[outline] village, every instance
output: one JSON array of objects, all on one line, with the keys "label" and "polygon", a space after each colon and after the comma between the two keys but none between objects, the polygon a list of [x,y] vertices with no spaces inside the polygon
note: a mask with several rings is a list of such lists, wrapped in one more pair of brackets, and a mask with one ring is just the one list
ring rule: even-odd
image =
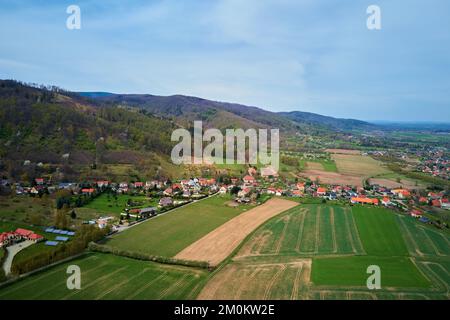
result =
[{"label": "village", "polygon": [[[249,167],[245,175],[241,177],[199,178],[185,179],[173,182],[168,179],[153,180],[149,181],[117,182],[103,180],[87,183],[66,182],[55,184],[44,178],[36,178],[32,186],[24,186],[20,183],[16,183],[11,186],[17,196],[40,197],[64,190],[70,194],[71,199],[65,201],[73,211],[98,197],[106,194],[108,198],[121,196],[129,198],[119,215],[104,215],[83,222],[95,225],[99,228],[111,227],[111,232],[117,232],[132,225],[166,212],[170,210],[212,195],[229,195],[236,207],[241,204],[258,203],[264,198],[277,197],[290,198],[302,203],[314,201],[354,205],[383,206],[418,219],[423,223],[432,224],[439,228],[449,228],[446,223],[433,218],[433,209],[450,210],[450,205],[448,197],[444,192],[424,192],[424,190],[411,190],[403,188],[391,189],[377,185],[358,187],[347,185],[327,185],[308,180],[302,181],[287,181],[279,177],[277,173],[271,167],[263,168],[259,171],[253,167]],[[16,243],[25,240],[32,240],[36,242],[46,240],[43,236],[27,230],[19,229],[2,233],[0,237],[0,247]],[[45,241],[46,245],[53,246],[70,239],[64,235],[74,235],[73,231],[46,228],[47,232],[62,232],[57,240]],[[152,206],[148,206],[145,201],[134,200],[136,196],[146,199],[151,199]],[[8,181],[4,178],[1,185],[8,185]],[[57,203],[61,200],[56,198]]]}]

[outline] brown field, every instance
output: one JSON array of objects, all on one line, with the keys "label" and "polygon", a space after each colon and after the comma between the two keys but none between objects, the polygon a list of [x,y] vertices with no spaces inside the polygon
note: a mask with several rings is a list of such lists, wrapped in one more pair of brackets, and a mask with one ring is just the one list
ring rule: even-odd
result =
[{"label": "brown field", "polygon": [[197,299],[202,300],[269,300],[298,300],[307,298],[308,288],[310,284],[311,264],[311,259],[299,259],[283,263],[270,261],[262,262],[246,263],[234,262],[228,265],[217,273],[207,284],[200,293]]},{"label": "brown field", "polygon": [[310,170],[321,170],[323,171],[324,169],[322,164],[318,162],[307,162],[306,165],[307,169]]},{"label": "brown field", "polygon": [[422,189],[425,187],[424,186],[420,184],[416,186],[416,184],[414,181],[402,179],[400,183],[397,182],[393,180],[380,178],[374,178],[369,180],[370,185],[377,184],[384,187],[392,189],[398,188],[415,189]]},{"label": "brown field", "polygon": [[362,186],[363,182],[362,183],[363,177],[361,176],[355,176],[338,173],[332,172],[328,172],[320,170],[306,170],[298,174],[309,179],[315,181],[319,178],[320,183],[327,184],[353,185],[358,187]]},{"label": "brown field", "polygon": [[339,173],[352,176],[357,176],[362,178],[371,176],[378,175],[389,172],[386,168],[382,167],[380,162],[375,160],[368,156],[357,155],[339,154],[333,154],[332,157],[335,162],[338,169]]},{"label": "brown field", "polygon": [[356,155],[360,155],[361,153],[362,152],[357,150],[341,149],[327,149],[324,151],[334,154],[341,154]]},{"label": "brown field", "polygon": [[332,159],[335,161],[338,172],[333,172],[325,171],[320,163],[308,162],[305,170],[298,174],[313,181],[318,180],[324,184],[332,184],[351,185],[359,187],[363,186],[363,181],[370,177],[391,172],[383,167],[380,162],[370,157],[360,155],[358,150],[327,149],[328,152],[335,151],[332,155]]},{"label": "brown field", "polygon": [[245,238],[249,234],[264,222],[280,213],[298,205],[298,203],[284,199],[272,198],[264,204],[248,211],[230,220],[206,235],[183,250],[174,257],[178,259],[201,261],[207,261],[213,266],[217,265],[232,253],[233,251]]}]

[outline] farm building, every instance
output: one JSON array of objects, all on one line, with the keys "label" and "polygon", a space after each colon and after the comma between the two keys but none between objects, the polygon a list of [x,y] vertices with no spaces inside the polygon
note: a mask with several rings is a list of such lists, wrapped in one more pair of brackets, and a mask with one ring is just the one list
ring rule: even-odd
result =
[{"label": "farm building", "polygon": [[354,204],[368,204],[377,205],[379,204],[379,200],[377,199],[366,198],[356,197],[352,197],[351,199],[351,203]]}]

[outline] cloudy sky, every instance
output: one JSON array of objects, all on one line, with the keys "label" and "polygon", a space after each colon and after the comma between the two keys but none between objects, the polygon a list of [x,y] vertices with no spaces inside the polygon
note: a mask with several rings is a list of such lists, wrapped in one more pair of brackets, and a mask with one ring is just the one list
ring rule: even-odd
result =
[{"label": "cloudy sky", "polygon": [[[106,91],[119,93],[186,94],[210,99],[254,105],[273,111],[302,110],[340,117],[369,120],[450,121],[450,0],[370,0],[269,0],[115,1],[39,1],[0,0],[0,78],[10,78],[24,81],[56,85],[73,91]],[[381,8],[382,30],[368,30],[366,8],[374,3]],[[66,29],[67,6],[77,4],[81,10],[81,30]]]}]

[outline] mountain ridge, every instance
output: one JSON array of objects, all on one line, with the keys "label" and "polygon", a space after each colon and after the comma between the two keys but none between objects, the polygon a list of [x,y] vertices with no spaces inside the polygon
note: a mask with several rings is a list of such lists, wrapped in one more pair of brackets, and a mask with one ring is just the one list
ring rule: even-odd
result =
[{"label": "mountain ridge", "polygon": [[142,108],[153,113],[178,118],[182,117],[186,120],[190,121],[197,120],[207,120],[209,126],[214,126],[223,129],[217,121],[209,121],[208,115],[213,116],[217,116],[218,111],[223,113],[218,115],[242,123],[244,128],[255,127],[277,127],[286,131],[305,130],[311,125],[340,131],[360,129],[376,129],[377,125],[361,120],[336,118],[313,113],[300,111],[282,112],[272,112],[256,106],[250,106],[242,104],[210,100],[193,96],[179,95],[162,96],[149,94],[117,94],[106,92],[77,92],[82,96],[88,97],[98,101],[109,103]]}]

